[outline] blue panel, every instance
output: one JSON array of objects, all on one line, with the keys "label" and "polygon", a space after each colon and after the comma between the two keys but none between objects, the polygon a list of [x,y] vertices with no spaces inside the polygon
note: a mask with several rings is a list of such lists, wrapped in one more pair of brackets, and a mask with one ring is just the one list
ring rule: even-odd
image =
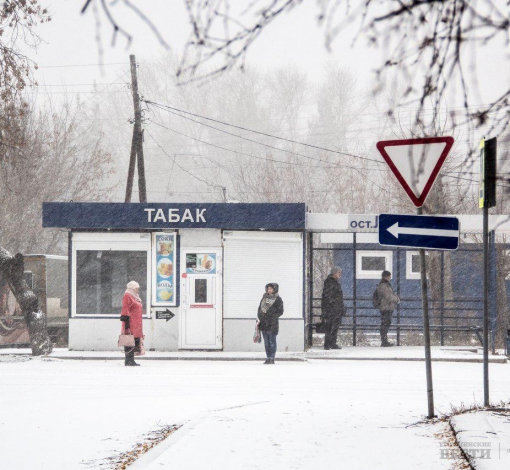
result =
[{"label": "blue panel", "polygon": [[129,229],[210,228],[233,229],[304,230],[306,207],[304,203],[273,204],[265,203],[252,204],[218,203],[196,204],[170,203],[43,203],[43,227],[57,227],[79,229],[98,229],[105,228]]},{"label": "blue panel", "polygon": [[[381,214],[379,217],[379,242],[381,245],[431,249],[456,250],[459,244],[459,222],[457,218],[453,217],[422,216],[391,214]],[[453,236],[448,236],[442,235],[451,231]],[[438,230],[443,231],[442,234],[433,234]]]}]

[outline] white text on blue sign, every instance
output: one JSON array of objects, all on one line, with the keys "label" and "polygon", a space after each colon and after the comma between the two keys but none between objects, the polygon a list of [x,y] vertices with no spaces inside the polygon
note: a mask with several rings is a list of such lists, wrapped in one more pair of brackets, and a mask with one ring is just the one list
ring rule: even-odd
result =
[{"label": "white text on blue sign", "polygon": [[163,209],[145,208],[144,211],[147,212],[148,222],[151,223],[155,222],[172,223],[186,222],[199,223],[206,223],[205,215],[206,209],[196,209],[194,216],[190,209],[185,209],[181,217],[181,213],[180,209],[174,208],[169,209],[166,213]]}]

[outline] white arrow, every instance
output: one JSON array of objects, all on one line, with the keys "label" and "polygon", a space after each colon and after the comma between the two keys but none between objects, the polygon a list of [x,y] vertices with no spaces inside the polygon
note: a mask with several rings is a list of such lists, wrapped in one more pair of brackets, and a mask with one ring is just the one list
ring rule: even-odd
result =
[{"label": "white arrow", "polygon": [[428,229],[424,228],[408,227],[399,227],[398,222],[393,225],[387,229],[395,238],[399,238],[399,234],[418,235],[432,236],[443,237],[459,237],[459,231],[457,230]]}]

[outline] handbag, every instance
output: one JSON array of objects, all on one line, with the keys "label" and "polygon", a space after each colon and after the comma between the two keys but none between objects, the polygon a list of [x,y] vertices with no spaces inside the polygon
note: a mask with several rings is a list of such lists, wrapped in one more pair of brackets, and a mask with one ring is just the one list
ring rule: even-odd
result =
[{"label": "handbag", "polygon": [[316,333],[325,333],[325,325],[322,321],[320,322],[315,324],[315,329]]},{"label": "handbag", "polygon": [[255,325],[255,329],[253,337],[253,342],[256,343],[260,343],[261,341],[261,333],[258,326],[258,321],[256,321]]},{"label": "handbag", "polygon": [[135,340],[134,335],[130,334],[120,334],[119,337],[118,343],[118,347],[134,347],[135,345]]}]

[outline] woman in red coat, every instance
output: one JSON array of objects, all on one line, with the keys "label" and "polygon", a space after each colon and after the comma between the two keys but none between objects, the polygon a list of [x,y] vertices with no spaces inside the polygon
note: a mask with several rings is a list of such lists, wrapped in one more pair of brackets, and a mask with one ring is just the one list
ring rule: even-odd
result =
[{"label": "woman in red coat", "polygon": [[132,334],[135,338],[135,347],[125,347],[125,366],[140,366],[134,360],[135,351],[140,352],[140,342],[143,337],[142,314],[142,301],[139,295],[139,283],[132,281],[127,284],[127,288],[122,300],[122,310],[121,317],[122,325],[121,334]]}]

